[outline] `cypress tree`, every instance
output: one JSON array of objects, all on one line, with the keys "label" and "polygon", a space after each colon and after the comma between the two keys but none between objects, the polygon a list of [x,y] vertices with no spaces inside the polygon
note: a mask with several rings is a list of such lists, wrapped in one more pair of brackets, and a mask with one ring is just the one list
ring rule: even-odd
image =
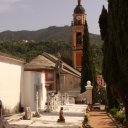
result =
[{"label": "cypress tree", "polygon": [[107,31],[107,18],[108,14],[107,9],[103,6],[101,14],[99,18],[99,24],[101,36],[102,40],[105,40],[106,35]]},{"label": "cypress tree", "polygon": [[[115,89],[121,98],[123,103],[125,107],[126,119],[128,123],[128,120],[128,80],[128,76],[127,78],[128,72],[128,31],[128,1],[126,0],[108,0],[108,28],[107,37],[105,40],[106,43],[104,45],[104,63],[103,67],[104,71],[104,75],[105,81]],[[128,128],[128,125],[127,126]]]},{"label": "cypress tree", "polygon": [[94,81],[93,83],[94,80],[94,75],[93,77],[94,73],[93,75],[94,70],[92,69],[94,69],[93,66],[91,54],[90,45],[89,35],[87,21],[85,20],[84,32],[83,39],[83,51],[82,62],[81,66],[82,64],[81,77],[81,93],[85,91],[86,90],[85,87],[88,80],[92,82],[93,85]]},{"label": "cypress tree", "polygon": [[[99,25],[100,29],[101,37],[104,42],[103,47],[103,53],[104,57],[103,62],[103,68],[104,66],[103,71],[103,76],[106,81],[108,81],[106,75],[105,76],[106,72],[108,74],[106,66],[109,65],[106,63],[108,63],[107,61],[109,56],[106,55],[106,52],[110,52],[108,45],[107,36],[108,20],[108,15],[107,8],[106,10],[104,6],[103,5],[102,11],[99,18]],[[107,82],[107,89],[106,87],[107,95],[107,101],[108,105],[107,103],[109,109],[113,108],[117,108],[120,107],[116,104],[118,103],[117,101],[118,99],[113,92],[115,92],[111,86],[110,84],[112,83]]]}]

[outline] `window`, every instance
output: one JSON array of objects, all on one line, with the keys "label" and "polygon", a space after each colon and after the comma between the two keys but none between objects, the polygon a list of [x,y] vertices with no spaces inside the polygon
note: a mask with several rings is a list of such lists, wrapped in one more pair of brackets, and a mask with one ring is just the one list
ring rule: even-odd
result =
[{"label": "window", "polygon": [[53,73],[48,73],[47,75],[48,79],[53,79]]},{"label": "window", "polygon": [[76,44],[80,44],[81,45],[83,41],[82,34],[81,32],[77,32],[76,35]]}]

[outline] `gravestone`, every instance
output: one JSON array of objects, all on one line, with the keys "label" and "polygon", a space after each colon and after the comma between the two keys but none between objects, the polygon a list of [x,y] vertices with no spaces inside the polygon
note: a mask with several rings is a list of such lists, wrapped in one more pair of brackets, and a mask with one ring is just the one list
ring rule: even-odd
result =
[{"label": "gravestone", "polygon": [[30,107],[26,107],[25,110],[25,114],[23,118],[25,120],[31,120],[31,111]]}]

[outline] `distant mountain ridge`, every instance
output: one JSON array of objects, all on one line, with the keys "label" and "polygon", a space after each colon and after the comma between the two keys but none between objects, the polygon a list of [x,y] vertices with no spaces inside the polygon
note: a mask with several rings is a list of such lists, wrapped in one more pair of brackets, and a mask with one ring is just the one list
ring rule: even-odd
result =
[{"label": "distant mountain ridge", "polygon": [[0,40],[17,40],[15,41],[24,40],[33,40],[37,42],[49,40],[59,40],[68,41],[68,43],[71,39],[70,40],[71,34],[71,28],[68,26],[60,27],[52,26],[44,29],[42,29],[35,31],[29,31],[25,30],[21,31],[5,31],[0,33]]},{"label": "distant mountain ridge", "polygon": [[[25,30],[21,31],[8,31],[0,32],[0,40],[5,40],[3,41],[9,40],[13,40],[17,41],[24,40],[34,40],[36,42],[51,40],[57,40],[57,41],[59,40],[67,42],[71,42],[71,35],[72,31],[70,26],[56,27],[58,26],[52,26],[44,29],[42,29],[35,31],[29,31]],[[95,34],[90,34],[90,38],[91,44],[95,44],[96,43],[101,44],[102,41],[101,40],[100,36]]]}]

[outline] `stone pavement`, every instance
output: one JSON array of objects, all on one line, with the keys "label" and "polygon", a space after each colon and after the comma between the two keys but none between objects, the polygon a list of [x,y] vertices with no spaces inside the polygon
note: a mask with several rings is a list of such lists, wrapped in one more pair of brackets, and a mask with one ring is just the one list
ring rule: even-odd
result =
[{"label": "stone pavement", "polygon": [[116,123],[112,121],[112,120],[107,114],[104,110],[94,110],[96,111],[91,111],[89,114],[89,124],[94,128],[117,128],[116,124],[114,124]]},{"label": "stone pavement", "polygon": [[[63,106],[64,110],[64,115],[66,122],[64,123],[57,123],[57,119],[59,118],[59,110],[55,112],[45,113],[42,110],[41,115],[41,117],[39,118],[32,117],[32,119],[30,120],[24,120],[18,119],[22,116],[20,115],[16,115],[6,118],[9,123],[11,127],[9,128],[79,128],[79,126],[81,126],[84,116],[85,112],[86,114],[86,109],[87,105],[80,105],[71,104]],[[89,112],[89,124],[95,128],[117,128],[115,124],[107,114],[104,110],[97,110]]]},{"label": "stone pavement", "polygon": [[[87,105],[80,105],[70,104],[68,105],[63,106],[64,110],[65,123],[57,123],[57,119],[59,118],[59,114],[57,110],[57,112],[53,112],[47,113],[41,112],[41,117],[37,118],[33,117],[32,118],[31,120],[16,120],[17,119],[13,117],[15,116],[8,118],[9,125],[10,123],[11,128],[79,128],[77,127],[81,126],[83,119],[85,112],[86,114],[86,109]],[[18,119],[18,117],[16,118]]]}]

